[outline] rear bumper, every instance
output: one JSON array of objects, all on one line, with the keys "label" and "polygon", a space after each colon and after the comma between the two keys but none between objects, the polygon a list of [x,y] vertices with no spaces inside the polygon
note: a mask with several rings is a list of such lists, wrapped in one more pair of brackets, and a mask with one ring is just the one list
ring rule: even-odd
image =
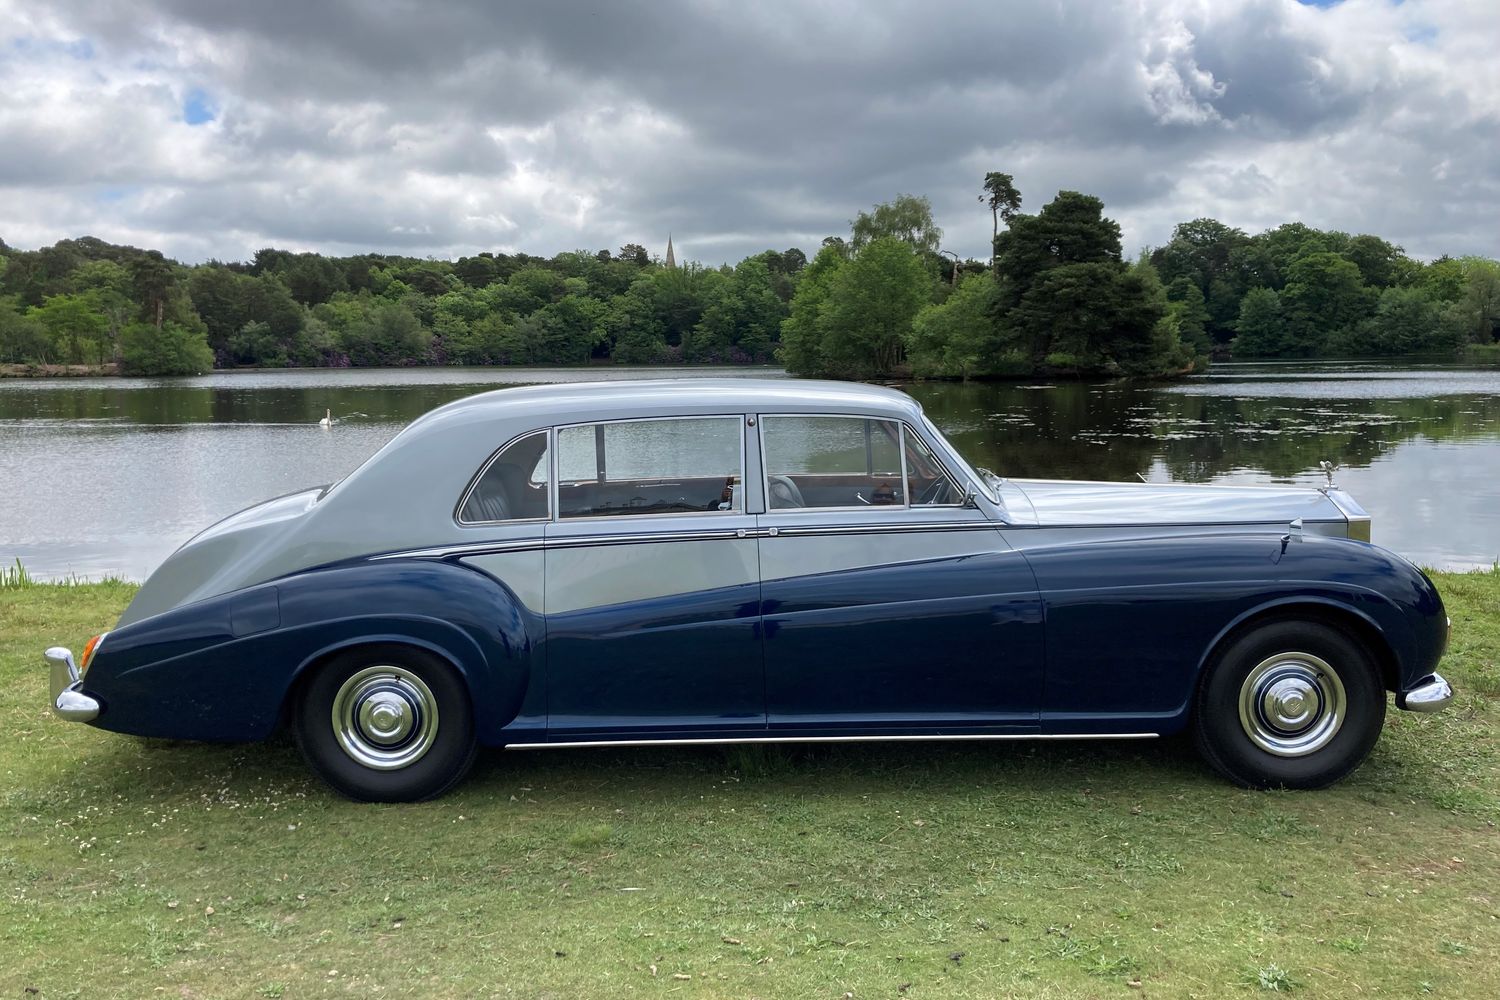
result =
[{"label": "rear bumper", "polygon": [[1449,683],[1440,675],[1434,673],[1411,690],[1396,694],[1396,706],[1401,709],[1417,712],[1428,713],[1440,711],[1450,703],[1453,697],[1453,690]]},{"label": "rear bumper", "polygon": [[51,705],[53,713],[64,720],[76,722],[90,722],[99,715],[101,708],[100,701],[82,692],[79,671],[75,665],[71,651],[63,647],[51,647],[44,654],[49,664]]}]

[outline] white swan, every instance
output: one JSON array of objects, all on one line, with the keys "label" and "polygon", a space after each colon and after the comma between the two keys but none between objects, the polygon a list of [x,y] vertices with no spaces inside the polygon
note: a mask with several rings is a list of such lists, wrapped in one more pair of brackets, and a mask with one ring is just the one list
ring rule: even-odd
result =
[{"label": "white swan", "polygon": [[326,416],[319,421],[319,426],[324,427],[331,427],[336,421],[331,416],[331,408],[324,411]]}]

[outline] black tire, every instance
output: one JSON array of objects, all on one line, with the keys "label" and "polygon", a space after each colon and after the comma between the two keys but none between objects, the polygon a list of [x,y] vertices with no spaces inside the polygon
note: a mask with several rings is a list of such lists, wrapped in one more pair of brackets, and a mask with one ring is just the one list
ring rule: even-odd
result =
[{"label": "black tire", "polygon": [[293,727],[299,746],[313,770],[335,790],[350,799],[374,802],[408,802],[437,798],[458,783],[472,766],[477,750],[470,698],[464,681],[452,666],[428,652],[404,645],[384,644],[350,648],[321,665],[303,687],[294,710]]},{"label": "black tire", "polygon": [[1316,789],[1331,785],[1357,768],[1371,752],[1383,725],[1386,708],[1385,690],[1377,666],[1363,645],[1343,631],[1316,621],[1283,619],[1260,625],[1231,640],[1214,658],[1199,685],[1192,725],[1197,750],[1216,771],[1239,785],[1254,788]]}]

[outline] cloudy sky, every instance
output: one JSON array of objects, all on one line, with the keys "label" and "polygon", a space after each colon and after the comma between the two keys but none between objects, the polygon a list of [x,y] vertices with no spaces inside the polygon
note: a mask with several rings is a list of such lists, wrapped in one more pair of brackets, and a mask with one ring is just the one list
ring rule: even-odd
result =
[{"label": "cloudy sky", "polygon": [[484,249],[545,254],[639,242],[660,253],[671,231],[680,255],[715,264],[767,248],[814,247],[863,209],[903,191],[930,196],[948,249],[987,257],[990,214],[976,199],[986,170],[1012,172],[1031,212],[1064,188],[1098,194],[1124,229],[1128,251],[1165,241],[1174,223],[1206,214],[1253,232],[1290,220],[1391,238],[1415,255],[1500,254],[1500,23],[1494,0],[1353,0],[1305,5],[1289,0],[1114,0],[748,3],[743,0],[378,2],[363,0],[113,0],[109,3],[0,0],[0,239],[24,249],[83,234],[162,249],[181,260],[245,259],[259,247],[451,257]]}]

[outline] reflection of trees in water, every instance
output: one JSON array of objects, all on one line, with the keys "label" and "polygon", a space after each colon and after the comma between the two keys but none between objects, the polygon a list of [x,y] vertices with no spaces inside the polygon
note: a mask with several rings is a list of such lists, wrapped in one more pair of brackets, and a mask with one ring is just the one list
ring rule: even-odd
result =
[{"label": "reflection of trees in water", "polygon": [[[1500,436],[1500,395],[1318,400],[1305,398],[1213,396],[1178,393],[1154,386],[1070,383],[1033,388],[1007,383],[917,383],[906,387],[970,460],[1008,476],[1130,480],[1160,459],[1174,480],[1200,482],[1237,468],[1283,478],[1314,470],[1321,458],[1359,467],[1418,435],[1438,441]],[[0,393],[0,419],[107,420],[148,426],[195,423],[316,423],[328,408],[337,416],[359,412],[378,422],[404,423],[443,403],[492,387],[472,384],[341,384],[269,386],[258,377],[255,384],[228,379],[208,386],[168,382],[145,388],[93,383],[59,387],[7,386]]]},{"label": "reflection of trees in water", "polygon": [[1247,469],[1283,479],[1313,470],[1323,458],[1349,466],[1364,466],[1401,443],[1420,436],[1441,441],[1500,435],[1500,397],[1480,395],[1389,399],[1256,398],[1178,394],[1151,387],[1072,383],[1032,389],[1011,385],[974,383],[908,385],[932,419],[970,460],[1008,476],[1129,480],[1161,460],[1174,480],[1200,483],[1230,470]]},{"label": "reflection of trees in water", "polygon": [[328,409],[336,417],[357,412],[386,421],[404,423],[437,406],[491,387],[443,383],[408,385],[332,385],[297,387],[237,386],[232,383],[206,386],[174,384],[137,388],[121,386],[69,386],[63,389],[21,387],[0,392],[0,420],[29,419],[62,420],[106,420],[145,425],[204,423],[304,423],[315,426]]}]

